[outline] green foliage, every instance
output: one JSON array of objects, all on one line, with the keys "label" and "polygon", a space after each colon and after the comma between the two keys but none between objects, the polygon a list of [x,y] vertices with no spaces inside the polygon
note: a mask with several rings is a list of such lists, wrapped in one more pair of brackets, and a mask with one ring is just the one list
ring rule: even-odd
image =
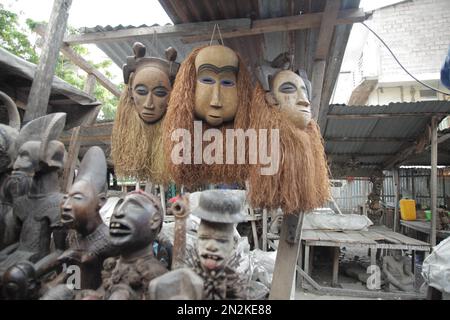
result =
[{"label": "green foliage", "polygon": [[[34,47],[29,40],[29,36],[39,23],[30,19],[26,19],[26,28],[21,27],[19,21],[19,16],[15,13],[4,9],[3,5],[0,3],[0,46],[14,54],[30,62],[37,64],[39,61],[39,56]],[[55,75],[77,88],[83,90],[87,75],[69,60],[60,53],[56,66]],[[115,115],[118,99],[106,89],[100,85],[97,85],[94,94],[96,99],[102,103],[102,111],[100,115],[100,119],[105,120],[113,120]],[[88,61],[108,78],[112,77],[111,73],[108,69],[111,65],[111,60],[106,60],[99,63]],[[84,57],[90,54],[88,49],[80,45],[71,46],[75,52]],[[68,33],[73,34],[77,33],[77,30],[69,26]]]},{"label": "green foliage", "polygon": [[27,36],[26,31],[20,28],[18,20],[18,15],[12,12],[5,10],[2,4],[0,4],[0,47],[1,47],[33,63],[37,63],[39,59],[33,47],[29,41]]}]

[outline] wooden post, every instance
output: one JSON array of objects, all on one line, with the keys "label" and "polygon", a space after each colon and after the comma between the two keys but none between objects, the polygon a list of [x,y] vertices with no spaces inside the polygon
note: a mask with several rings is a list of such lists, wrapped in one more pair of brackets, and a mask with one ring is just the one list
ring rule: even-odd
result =
[{"label": "wooden post", "polygon": [[397,232],[399,221],[399,207],[400,195],[399,174],[398,169],[394,169],[393,172],[393,177],[395,196],[395,209],[394,213],[393,230],[395,232]]},{"label": "wooden post", "polygon": [[165,217],[166,215],[166,207],[165,194],[165,190],[164,185],[160,185],[160,196],[162,208],[164,215]]},{"label": "wooden post", "polygon": [[431,224],[430,243],[433,248],[436,244],[436,236],[437,214],[437,135],[438,125],[436,117],[433,117],[431,123],[431,172],[430,183],[431,207],[432,215]]},{"label": "wooden post", "polygon": [[267,220],[268,218],[267,209],[263,209],[262,218],[263,219],[262,223],[263,227],[262,234],[262,249],[263,251],[267,251],[267,231],[268,233],[267,227],[268,229]]},{"label": "wooden post", "polygon": [[332,281],[332,287],[337,287],[338,285],[338,279],[339,263],[340,247],[334,247],[333,250],[333,262]]},{"label": "wooden post", "polygon": [[57,61],[64,34],[66,29],[67,21],[72,0],[54,0],[53,7],[46,33],[39,64],[37,68],[28,99],[27,107],[24,118],[24,124],[39,117],[46,115],[54,75]]},{"label": "wooden post", "polygon": [[288,300],[291,296],[292,288],[295,275],[299,251],[299,247],[301,236],[301,232],[303,220],[303,213],[297,214],[285,214],[282,224],[280,237],[274,271],[271,289],[269,297],[270,300]]},{"label": "wooden post", "polygon": [[64,193],[67,193],[72,185],[75,171],[76,164],[78,157],[81,141],[79,138],[80,130],[81,132],[81,127],[77,127],[73,129],[67,157],[64,167],[62,188]]},{"label": "wooden post", "polygon": [[312,89],[311,106],[312,112],[312,116],[314,120],[318,121],[319,114],[320,108],[322,91],[323,87],[325,73],[326,61],[324,60],[318,60],[314,62],[313,67],[312,79],[311,83]]}]

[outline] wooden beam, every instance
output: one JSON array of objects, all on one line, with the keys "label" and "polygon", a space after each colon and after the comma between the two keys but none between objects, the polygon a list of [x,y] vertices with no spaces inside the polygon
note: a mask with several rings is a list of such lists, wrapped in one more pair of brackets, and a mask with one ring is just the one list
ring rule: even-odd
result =
[{"label": "wooden beam", "polygon": [[[167,26],[144,27],[129,29],[67,36],[64,40],[65,43],[70,44],[100,43],[109,41],[128,40],[131,38],[150,37],[156,33],[160,38],[169,37],[178,37],[185,43],[189,43],[207,41],[211,40],[211,34],[215,24],[220,24],[221,32],[223,39],[261,34],[280,31],[286,31],[316,28],[320,27],[322,19],[323,13],[301,14],[303,15],[276,18],[252,20],[247,18],[220,20],[205,22],[187,23]],[[349,9],[340,11],[335,22],[337,24],[350,24],[366,20],[366,15],[362,9]]]},{"label": "wooden beam", "polygon": [[444,117],[450,114],[446,113],[424,112],[405,112],[401,113],[384,113],[362,114],[328,114],[326,118],[333,119],[343,119],[341,120],[350,119],[363,119],[382,118],[405,117],[425,117],[440,116]]},{"label": "wooden beam", "polygon": [[28,99],[27,108],[24,117],[24,124],[39,117],[46,115],[57,61],[63,37],[65,32],[70,8],[73,0],[54,0],[54,2],[48,25],[47,32],[50,36],[45,38],[39,62],[32,85]]},{"label": "wooden beam", "polygon": [[439,123],[437,118],[433,116],[431,123],[431,168],[430,185],[431,207],[432,214],[431,223],[430,243],[432,247],[436,246],[436,230],[438,214],[437,209],[437,165],[438,151],[437,153],[438,146],[437,139],[438,123]]},{"label": "wooden beam", "polygon": [[177,37],[177,38],[202,34],[205,40],[210,40],[215,24],[219,24],[222,35],[238,30],[249,30],[251,27],[251,19],[247,18],[242,18],[238,19],[232,19],[180,24],[174,25],[147,27],[143,27],[111,31],[89,33],[78,35],[69,35],[64,40],[65,43],[70,45],[92,43],[101,43],[110,41],[127,40],[138,37],[152,37],[157,33],[158,38]]},{"label": "wooden beam", "polygon": [[399,211],[400,191],[400,184],[398,168],[393,171],[394,193],[395,191],[395,209],[394,213],[393,230],[396,233],[399,227],[399,215],[400,215]]},{"label": "wooden beam", "polygon": [[325,60],[327,59],[334,30],[338,16],[341,4],[341,0],[327,0],[323,14],[318,38],[315,56],[315,60]]},{"label": "wooden beam", "polygon": [[289,300],[294,282],[301,238],[301,232],[303,220],[303,212],[297,215],[293,214],[285,214],[283,219],[275,264],[273,277],[269,299],[272,300]]},{"label": "wooden beam", "polygon": [[[74,51],[69,45],[63,44],[60,49],[63,54],[76,65],[90,75],[94,76],[100,84],[117,97],[120,97],[121,92],[117,86],[113,83],[104,75],[81,56]],[[37,25],[34,31],[41,36],[45,38],[45,26],[41,25]]]},{"label": "wooden beam", "polygon": [[[97,81],[95,75],[89,73],[85,83],[84,91],[90,95],[90,96],[94,96]],[[98,115],[101,110],[102,106],[103,105],[99,105],[99,106],[92,110],[89,115],[85,118],[84,124],[90,126],[88,125],[93,125],[96,121]]]},{"label": "wooden beam", "polygon": [[327,0],[321,21],[319,34],[317,42],[316,51],[314,57],[313,73],[312,78],[312,116],[314,120],[318,121],[320,113],[320,109],[322,98],[323,88],[326,66],[326,61],[330,47],[333,34],[341,3],[341,0]]},{"label": "wooden beam", "polygon": [[73,181],[74,174],[80,148],[80,144],[81,142],[79,138],[81,127],[76,127],[72,132],[71,140],[64,168],[63,175],[63,193],[67,193],[72,185]]},{"label": "wooden beam", "polygon": [[324,79],[326,64],[325,60],[314,61],[313,67],[311,84],[312,88],[312,95],[311,100],[312,116],[314,120],[318,121],[320,110],[321,98],[322,96]]},{"label": "wooden beam", "polygon": [[383,165],[383,170],[388,170],[400,164],[413,154],[419,154],[425,150],[430,141],[430,129],[431,128],[427,127],[424,132],[421,136],[417,138],[415,142],[407,146],[399,152],[394,156],[386,161]]}]

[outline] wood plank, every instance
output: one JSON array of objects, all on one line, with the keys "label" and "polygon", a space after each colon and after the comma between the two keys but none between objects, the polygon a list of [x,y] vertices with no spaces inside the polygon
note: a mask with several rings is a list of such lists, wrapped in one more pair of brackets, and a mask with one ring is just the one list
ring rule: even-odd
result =
[{"label": "wood plank", "polygon": [[333,287],[337,287],[338,285],[338,281],[339,263],[339,259],[340,249],[339,247],[335,247],[333,250],[333,260],[332,279],[332,285]]},{"label": "wood plank", "polygon": [[320,113],[321,98],[322,96],[324,79],[326,64],[326,60],[317,60],[319,61],[314,61],[311,85],[312,85],[312,92],[311,103],[312,115],[313,119],[317,121]]},{"label": "wood plank", "polygon": [[73,181],[76,163],[78,159],[78,155],[80,148],[80,144],[81,142],[79,138],[81,128],[80,126],[73,129],[67,158],[65,162],[63,174],[63,193],[67,193],[72,185]]},{"label": "wood plank", "polygon": [[[285,17],[253,20],[252,25],[250,29],[238,30],[227,32],[222,32],[222,36],[224,39],[228,38],[248,36],[274,32],[278,32],[319,28],[322,22],[323,12],[311,13]],[[346,10],[338,11],[338,17],[334,22],[336,25],[351,24],[364,21],[366,16],[362,9],[350,9]],[[209,40],[208,34],[199,34],[199,35],[183,37],[182,41],[186,43],[205,41]]]},{"label": "wood plank", "polygon": [[77,44],[96,43],[96,44],[110,41],[129,40],[131,38],[148,37],[157,34],[158,38],[178,38],[182,37],[203,35],[202,39],[210,41],[213,28],[217,24],[219,24],[222,36],[224,38],[231,32],[250,30],[252,22],[250,18],[239,18],[235,19],[218,20],[202,22],[188,23],[173,25],[134,28],[111,31],[87,33],[79,35],[68,35],[64,40],[65,43],[71,45]]},{"label": "wood plank", "polygon": [[[215,24],[219,24],[223,39],[261,34],[272,32],[298,30],[314,28],[319,28],[321,24],[323,13],[319,12],[278,18],[252,20],[247,18],[220,20],[205,22],[186,23],[169,26],[144,27],[129,29],[104,32],[98,32],[79,35],[70,35],[65,38],[64,42],[71,45],[75,44],[98,43],[112,41],[127,40],[134,38],[153,36],[156,32],[159,37],[178,37],[185,43],[191,43],[205,41],[209,41]],[[357,8],[339,11],[335,23],[340,25],[343,24],[350,24],[366,20],[366,15],[362,9]]]},{"label": "wood plank", "polygon": [[[120,98],[121,92],[117,86],[113,83],[104,75],[97,69],[81,56],[74,51],[70,46],[65,43],[61,46],[60,50],[67,58],[81,69],[90,75],[95,76],[99,83],[114,95]],[[45,25],[39,24],[33,29],[36,33],[45,38]]]},{"label": "wood plank", "polygon": [[431,214],[432,212],[431,222],[430,243],[432,247],[436,246],[436,242],[437,238],[436,231],[438,214],[437,207],[437,158],[438,154],[437,151],[438,145],[437,140],[438,122],[436,117],[433,117],[431,123],[431,166],[430,185],[431,207]]},{"label": "wood plank", "polygon": [[24,124],[39,117],[46,115],[56,66],[59,53],[66,27],[72,0],[54,0],[53,6],[49,21],[47,34],[52,36],[45,37],[40,58],[29,94],[27,106],[23,120]]},{"label": "wood plank", "polygon": [[300,240],[293,243],[291,241],[287,241],[290,237],[290,229],[295,228],[297,233],[301,233],[303,218],[303,212],[298,215],[285,215],[282,223],[280,239],[278,247],[274,270],[274,273],[269,298],[271,300],[287,300],[291,297],[291,292],[294,281],[296,270]]}]

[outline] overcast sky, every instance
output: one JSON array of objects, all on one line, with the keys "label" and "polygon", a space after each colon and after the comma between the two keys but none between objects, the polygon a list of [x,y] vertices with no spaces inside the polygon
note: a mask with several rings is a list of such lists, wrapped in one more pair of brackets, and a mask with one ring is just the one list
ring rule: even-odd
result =
[{"label": "overcast sky", "polygon": [[[151,25],[156,23],[162,25],[172,22],[157,0],[73,0],[69,16],[69,25],[76,28],[112,25],[112,26],[123,25],[131,25],[138,26],[144,24]],[[4,4],[6,8],[15,12],[21,12],[23,19],[30,18],[37,21],[46,21],[49,19],[53,3],[53,0],[0,0]],[[350,67],[357,58],[361,41],[365,32],[361,26],[355,25],[347,47],[346,58],[344,62],[343,68]],[[372,10],[383,6],[402,1],[400,0],[361,0],[360,6],[366,11]],[[105,54],[92,45],[88,46],[93,55],[90,58],[96,62],[106,58]],[[115,66],[111,71],[117,76],[112,80],[118,84],[121,80],[121,69]]]}]

